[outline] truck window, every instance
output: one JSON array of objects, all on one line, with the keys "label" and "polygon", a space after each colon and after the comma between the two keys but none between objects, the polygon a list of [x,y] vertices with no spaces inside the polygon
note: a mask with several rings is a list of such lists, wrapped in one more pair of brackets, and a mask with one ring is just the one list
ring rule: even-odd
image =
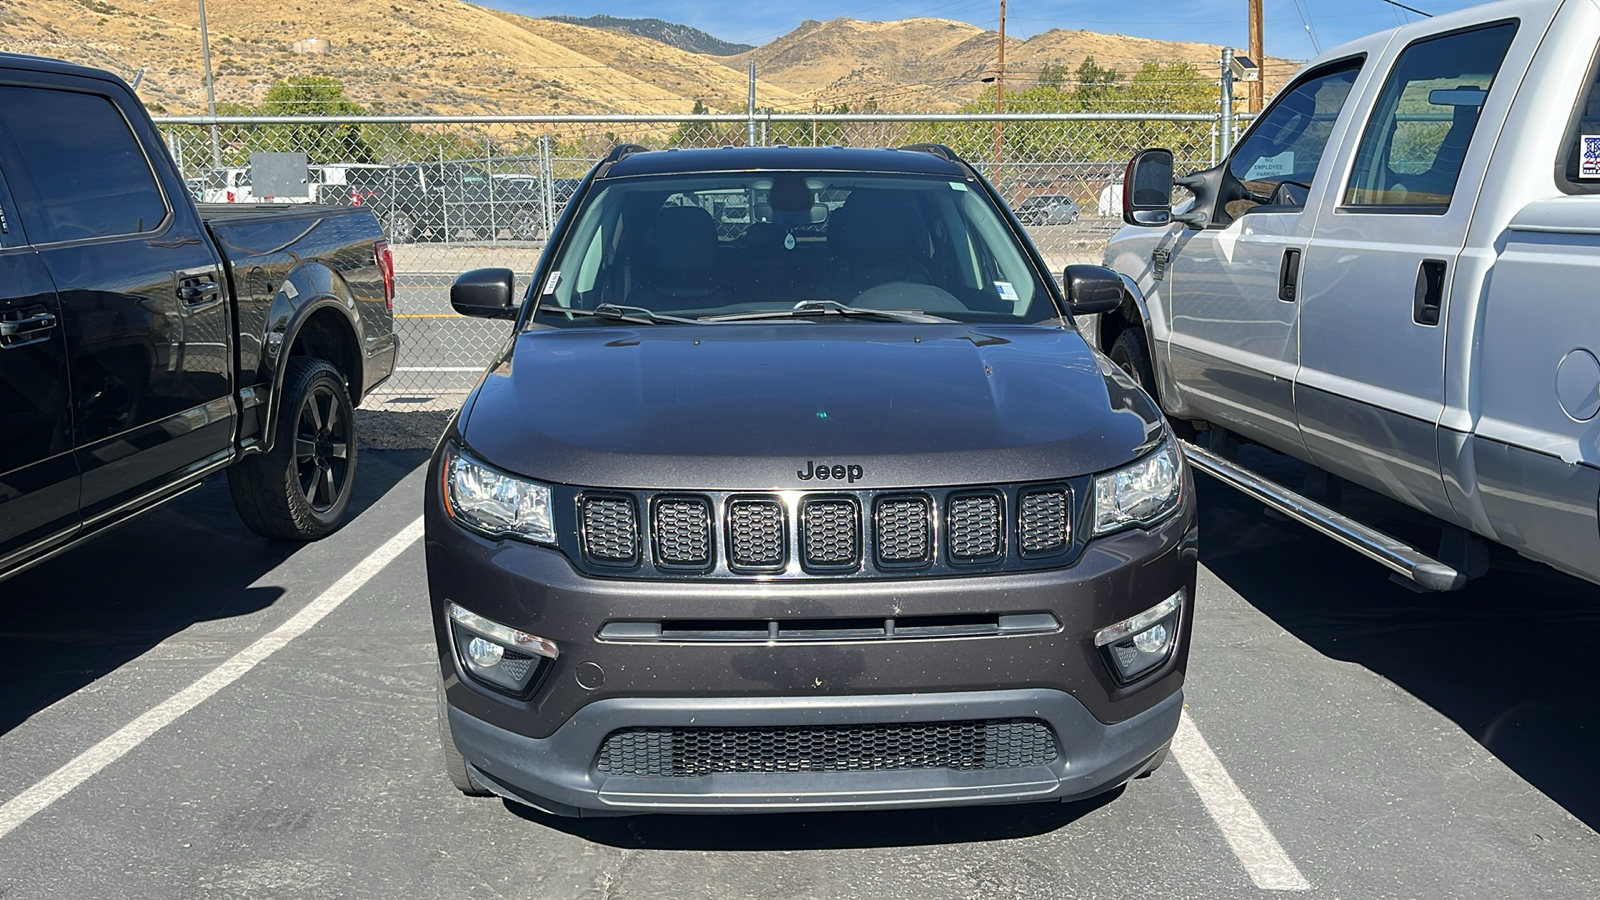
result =
[{"label": "truck window", "polygon": [[1449,207],[1480,113],[1518,26],[1514,21],[1417,41],[1403,50],[1378,99],[1359,146],[1344,201],[1347,206],[1396,208],[1417,212],[1443,213]]},{"label": "truck window", "polygon": [[1583,92],[1570,124],[1557,165],[1557,179],[1562,190],[1567,193],[1600,193],[1600,55],[1590,67],[1587,87]]},{"label": "truck window", "polygon": [[[1347,99],[1364,60],[1357,58],[1336,62],[1311,73],[1282,93],[1239,144],[1229,163],[1231,173],[1257,198],[1270,198],[1268,209],[1290,211],[1302,208],[1336,120]],[[1230,202],[1228,212],[1231,218],[1258,207],[1260,200],[1247,199]]]},{"label": "truck window", "polygon": [[33,243],[46,243],[104,236],[137,234],[157,230],[168,215],[166,205],[144,152],[122,115],[106,96],[69,91],[23,87],[0,87],[0,134],[10,143],[0,142],[0,152],[5,153],[24,225]]}]

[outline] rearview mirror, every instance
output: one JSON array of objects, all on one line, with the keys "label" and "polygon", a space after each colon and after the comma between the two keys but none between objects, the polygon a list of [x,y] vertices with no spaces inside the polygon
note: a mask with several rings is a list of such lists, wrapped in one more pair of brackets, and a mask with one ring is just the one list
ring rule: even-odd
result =
[{"label": "rearview mirror", "polygon": [[1140,152],[1129,163],[1124,176],[1123,205],[1123,219],[1126,224],[1138,226],[1160,226],[1171,222],[1172,193],[1174,172],[1174,161],[1171,151],[1162,149],[1148,149]]},{"label": "rearview mirror", "polygon": [[1119,276],[1109,268],[1092,265],[1079,264],[1066,266],[1063,275],[1063,285],[1067,297],[1070,313],[1075,316],[1089,315],[1109,312],[1119,307],[1123,299],[1123,285]]},{"label": "rearview mirror", "polygon": [[514,304],[515,276],[512,270],[505,268],[481,268],[466,272],[457,277],[449,290],[450,302],[456,312],[465,316],[494,319],[510,319],[516,316],[517,309]]}]

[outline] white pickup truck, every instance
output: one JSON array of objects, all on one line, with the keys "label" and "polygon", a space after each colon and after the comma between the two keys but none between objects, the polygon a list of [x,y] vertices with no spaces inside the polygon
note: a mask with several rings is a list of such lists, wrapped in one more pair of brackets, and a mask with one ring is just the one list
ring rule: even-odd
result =
[{"label": "white pickup truck", "polygon": [[[1220,166],[1176,180],[1193,196],[1172,209],[1172,155],[1148,150],[1129,163],[1123,209],[1126,226],[1109,244],[1105,264],[1124,276],[1124,306],[1086,324],[1100,348],[1142,382],[1172,420],[1210,436],[1189,455],[1196,465],[1372,557],[1427,589],[1456,589],[1486,568],[1483,537],[1590,581],[1600,582],[1600,78],[1600,4],[1592,0],[1508,0],[1427,19],[1346,44],[1315,59],[1284,88]],[[1337,510],[1337,479],[1346,479],[1434,516],[1442,525],[1439,549],[1411,547]],[[1255,442],[1308,463],[1307,488],[1289,489],[1239,464],[1237,441]]]}]

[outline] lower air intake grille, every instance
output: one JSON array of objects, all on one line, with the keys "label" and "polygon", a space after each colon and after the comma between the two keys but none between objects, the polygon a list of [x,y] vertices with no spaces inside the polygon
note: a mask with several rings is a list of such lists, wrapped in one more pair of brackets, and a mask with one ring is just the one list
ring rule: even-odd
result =
[{"label": "lower air intake grille", "polygon": [[589,557],[603,564],[614,565],[630,565],[638,561],[638,528],[633,501],[622,497],[585,497],[582,502],[583,532],[585,551]]},{"label": "lower air intake grille", "polygon": [[603,743],[596,766],[604,775],[642,777],[692,777],[720,773],[809,773],[947,768],[966,771],[1016,768],[1048,764],[1059,756],[1054,734],[1043,721],[1036,719],[1000,719],[947,722],[844,726],[635,728],[615,731]]},{"label": "lower air intake grille", "polygon": [[802,507],[801,538],[804,563],[809,567],[822,568],[855,568],[859,559],[859,518],[855,501],[848,499],[818,499],[806,501]]},{"label": "lower air intake grille", "polygon": [[697,498],[673,498],[657,501],[654,506],[654,535],[657,563],[664,566],[703,568],[711,564],[711,520],[709,504],[705,500]]},{"label": "lower air intake grille", "polygon": [[927,497],[900,497],[880,500],[876,506],[875,522],[877,555],[880,563],[891,565],[915,565],[930,562],[932,558],[932,525],[931,502]]},{"label": "lower air intake grille", "polygon": [[1020,503],[1019,527],[1021,548],[1024,554],[1043,555],[1057,552],[1064,549],[1070,537],[1070,528],[1067,496],[1064,490],[1045,490],[1023,494]]},{"label": "lower air intake grille", "polygon": [[727,552],[730,564],[737,569],[781,569],[786,558],[784,512],[782,504],[774,499],[735,499],[728,503],[728,545]]},{"label": "lower air intake grille", "polygon": [[955,562],[970,563],[998,559],[1002,551],[1002,500],[998,494],[979,494],[953,497],[948,504],[949,557]]}]

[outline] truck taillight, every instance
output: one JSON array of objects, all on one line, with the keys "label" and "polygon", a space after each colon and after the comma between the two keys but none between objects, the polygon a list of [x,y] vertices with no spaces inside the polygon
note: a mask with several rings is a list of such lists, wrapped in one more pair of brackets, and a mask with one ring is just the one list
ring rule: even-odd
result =
[{"label": "truck taillight", "polygon": [[233,203],[237,202],[235,192],[229,189],[225,194],[225,202],[229,203]]},{"label": "truck taillight", "polygon": [[395,294],[395,280],[394,265],[388,240],[379,240],[374,243],[375,260],[382,278],[386,303],[387,307],[392,311]]}]

